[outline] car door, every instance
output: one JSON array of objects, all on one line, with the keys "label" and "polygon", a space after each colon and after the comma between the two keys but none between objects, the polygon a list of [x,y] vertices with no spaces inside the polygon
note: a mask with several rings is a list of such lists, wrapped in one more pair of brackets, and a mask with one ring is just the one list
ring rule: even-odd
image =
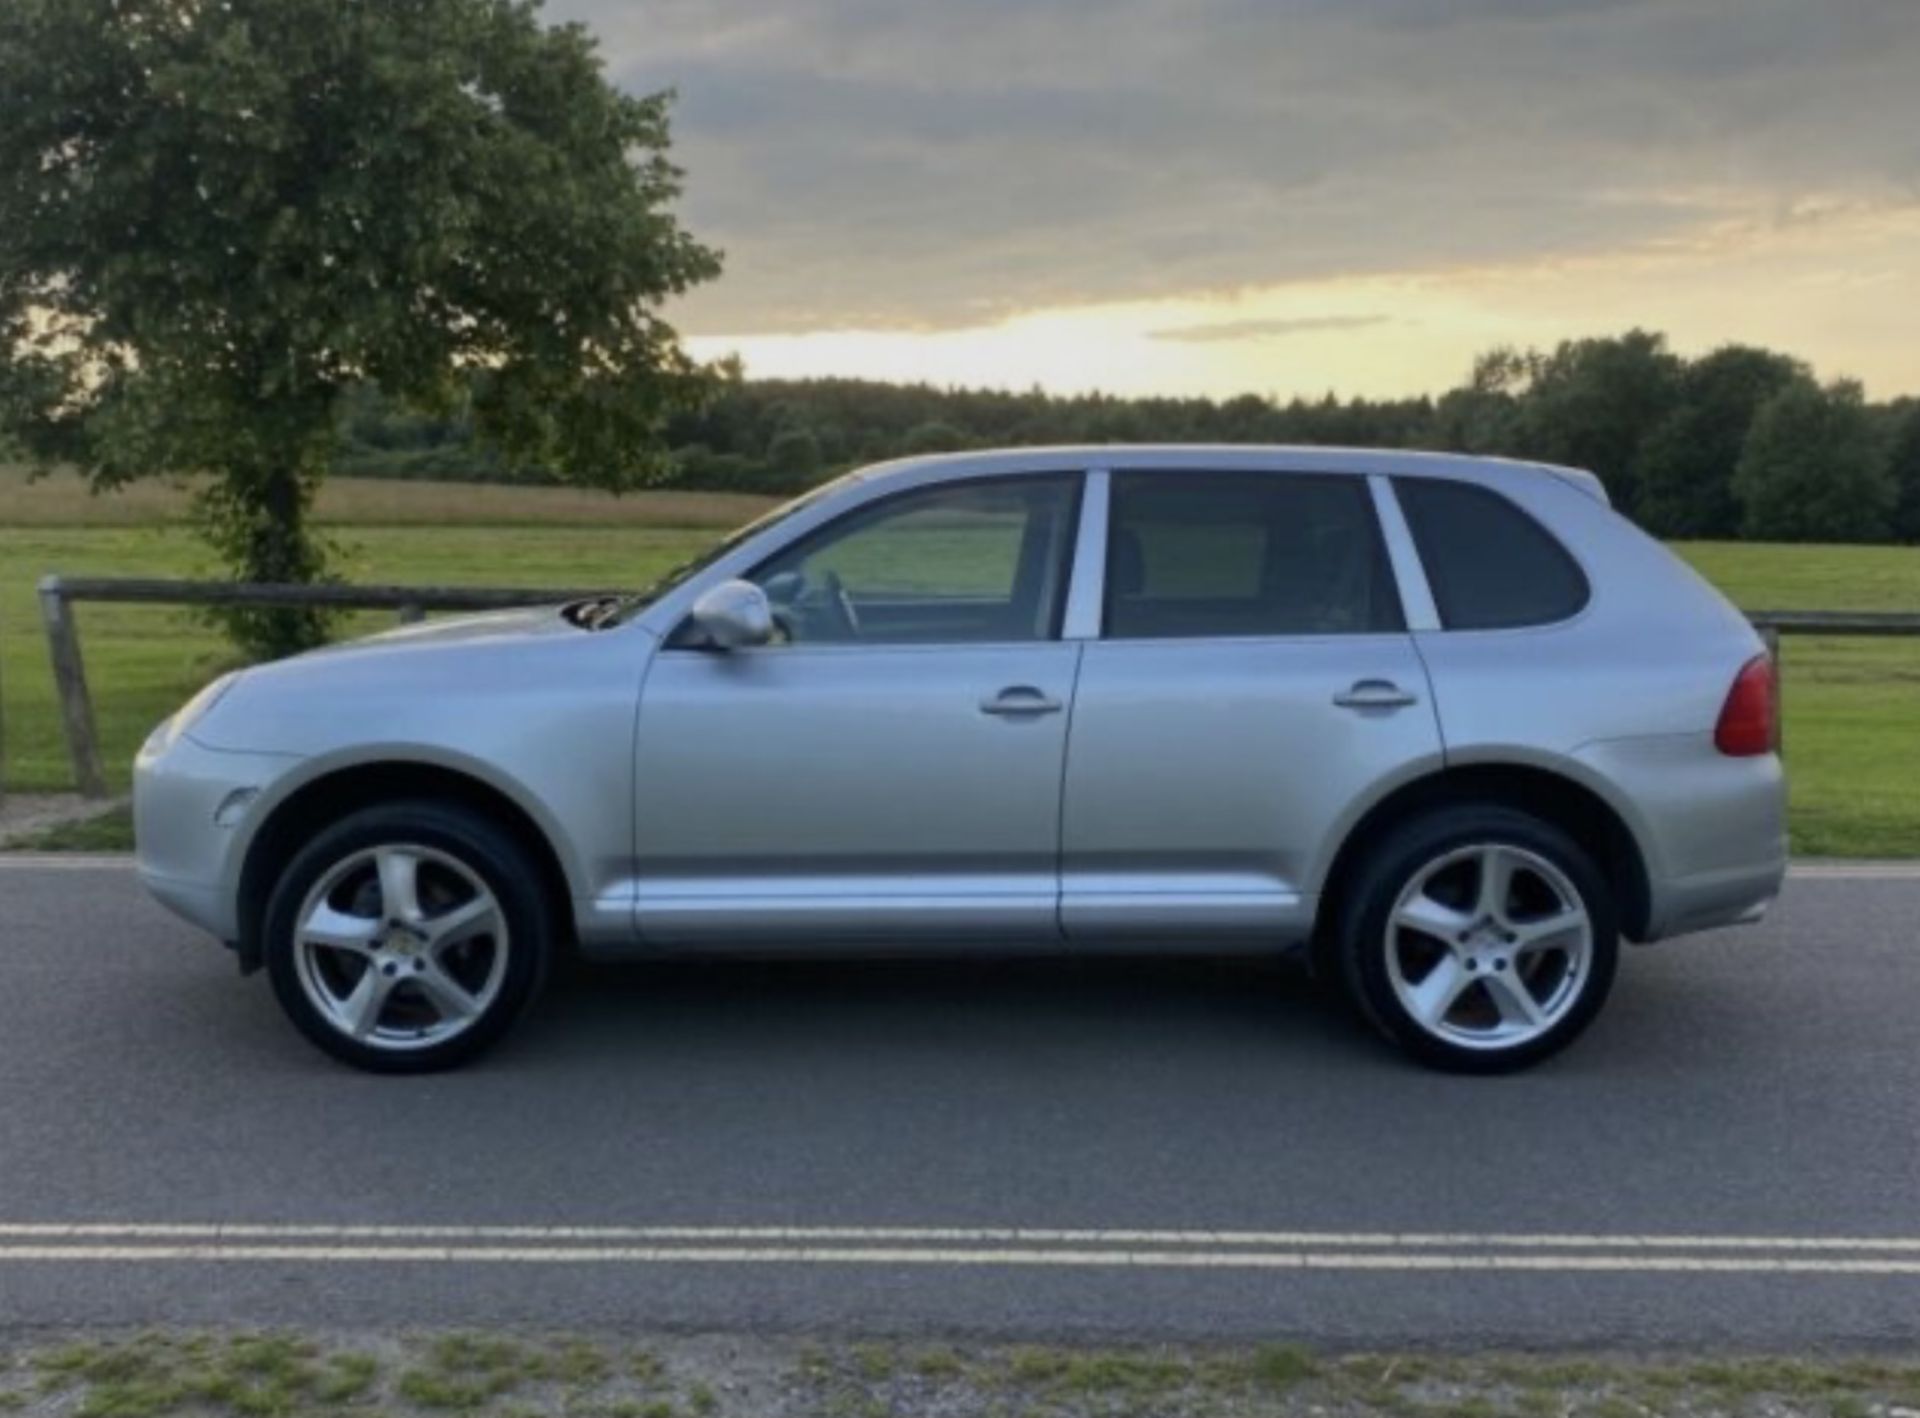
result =
[{"label": "car door", "polygon": [[1081,478],[1076,474],[997,477],[911,489],[857,508],[774,555],[750,574],[768,592],[780,630],[775,644],[727,651],[700,648],[683,632],[659,652],[643,687],[636,753],[637,929],[651,943],[905,944],[928,939],[990,937],[1003,942],[1058,943],[1059,794],[1078,647],[1060,639],[1060,620],[1072,560]]},{"label": "car door", "polygon": [[1438,764],[1441,746],[1426,675],[1405,625],[1367,478],[1273,472],[1118,472],[1111,475],[1101,633],[1083,652],[1063,796],[1062,921],[1069,938],[1165,937],[1198,943],[1232,935],[1283,943],[1309,928],[1313,904],[1303,886],[1336,828],[1378,783],[1419,763]]}]

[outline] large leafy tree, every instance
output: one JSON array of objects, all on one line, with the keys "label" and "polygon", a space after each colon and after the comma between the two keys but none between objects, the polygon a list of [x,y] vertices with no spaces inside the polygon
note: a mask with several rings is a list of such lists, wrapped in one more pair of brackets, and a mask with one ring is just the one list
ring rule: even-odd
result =
[{"label": "large leafy tree", "polygon": [[1640,456],[1647,437],[1679,402],[1683,362],[1666,348],[1665,336],[1635,328],[1622,336],[1561,342],[1550,354],[1518,357],[1527,379],[1521,399],[1518,442],[1527,455],[1590,469],[1602,478],[1615,504],[1630,515],[1638,511]]},{"label": "large leafy tree", "polygon": [[[507,458],[615,490],[646,483],[665,470],[657,433],[670,415],[696,402],[707,380],[658,313],[663,300],[718,272],[718,258],[676,223],[666,96],[632,97],[611,87],[585,30],[542,23],[537,0],[5,0],[0,6],[0,427],[38,462],[74,464],[102,488],[149,474],[208,474],[200,501],[210,532],[240,579],[302,582],[322,575],[325,556],[306,519],[347,390],[364,382],[403,402],[443,410],[466,404],[475,429]],[[322,627],[310,614],[243,613],[234,628],[248,649],[272,655],[311,644]]]},{"label": "large leafy tree", "polygon": [[1681,402],[1651,431],[1641,453],[1637,510],[1642,523],[1658,535],[1681,538],[1728,538],[1738,534],[1741,513],[1733,491],[1733,475],[1756,412],[1769,398],[1794,381],[1812,378],[1805,365],[1784,355],[1748,346],[1725,346],[1689,364],[1684,375]]},{"label": "large leafy tree", "polygon": [[1775,541],[1869,541],[1884,535],[1895,495],[1880,440],[1858,384],[1842,381],[1823,388],[1806,378],[1784,387],[1758,409],[1734,476],[1734,492],[1742,507],[1741,533],[1749,539]]}]

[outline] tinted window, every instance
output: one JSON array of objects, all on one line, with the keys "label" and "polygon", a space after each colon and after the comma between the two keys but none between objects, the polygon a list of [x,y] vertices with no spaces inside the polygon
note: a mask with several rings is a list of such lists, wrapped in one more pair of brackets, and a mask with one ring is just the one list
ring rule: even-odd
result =
[{"label": "tinted window", "polygon": [[1570,618],[1585,605],[1589,590],[1583,573],[1565,549],[1529,515],[1497,493],[1469,484],[1439,480],[1396,478],[1395,490],[1412,532],[1443,624],[1448,629],[1489,629],[1545,624]]},{"label": "tinted window", "polygon": [[1106,634],[1112,638],[1243,636],[1361,633],[1401,628],[1400,609],[1380,542],[1367,484],[1358,478],[1272,474],[1149,473],[1117,475],[1114,485],[1106,584]]},{"label": "tinted window", "polygon": [[1077,478],[1062,476],[1014,478],[944,486],[903,494],[851,513],[769,560],[751,575],[767,591],[784,638],[796,643],[926,643],[1036,640],[1053,637],[1064,589],[1077,505]]}]

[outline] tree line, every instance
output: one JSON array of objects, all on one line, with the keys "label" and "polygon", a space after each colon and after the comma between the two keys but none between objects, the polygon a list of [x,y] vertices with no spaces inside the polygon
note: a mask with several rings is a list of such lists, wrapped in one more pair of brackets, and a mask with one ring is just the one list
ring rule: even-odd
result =
[{"label": "tree line", "polygon": [[[1821,383],[1803,361],[1766,349],[1731,344],[1691,360],[1672,351],[1661,334],[1635,329],[1619,336],[1565,341],[1550,350],[1496,349],[1476,359],[1465,382],[1434,398],[1277,400],[1250,393],[1221,400],[950,388],[855,379],[749,380],[731,370],[700,408],[677,413],[665,426],[672,486],[779,494],[798,493],[854,465],[896,457],[981,447],[1120,442],[1286,443],[1436,449],[1568,463],[1597,472],[1618,507],[1661,537],[1797,541],[1920,542],[1920,399],[1869,403],[1856,383]],[[356,388],[347,398],[334,470],[352,475],[536,482],[559,480],[536,466],[510,464],[475,440],[471,420],[460,410],[433,416],[411,413],[369,388]]]}]

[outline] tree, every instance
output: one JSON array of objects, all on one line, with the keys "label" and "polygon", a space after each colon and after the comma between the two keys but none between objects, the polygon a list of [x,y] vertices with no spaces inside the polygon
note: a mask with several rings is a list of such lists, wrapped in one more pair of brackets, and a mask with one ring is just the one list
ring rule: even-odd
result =
[{"label": "tree", "polygon": [[1895,539],[1909,544],[1920,542],[1920,400],[1908,401],[1894,426],[1888,457],[1888,470],[1894,493],[1894,503],[1890,518],[1890,531]]},{"label": "tree", "polygon": [[1683,377],[1679,404],[1649,434],[1640,457],[1637,513],[1644,526],[1661,536],[1682,538],[1727,538],[1737,534],[1741,512],[1733,492],[1733,475],[1758,407],[1789,383],[1811,377],[1805,366],[1791,358],[1754,347],[1726,346],[1690,364]]},{"label": "tree", "polygon": [[[8,0],[0,10],[0,423],[40,465],[74,463],[101,489],[147,474],[212,474],[199,498],[207,529],[239,579],[300,582],[321,577],[326,559],[306,520],[347,389],[362,381],[403,403],[462,416],[508,460],[618,491],[656,479],[668,466],[657,436],[668,416],[698,400],[708,381],[657,311],[662,300],[718,273],[718,257],[679,228],[671,210],[680,175],[669,162],[668,96],[628,97],[607,84],[592,40],[580,26],[544,26],[530,0]],[[244,613],[232,627],[248,650],[275,655],[313,643],[323,626],[313,614]]]},{"label": "tree", "polygon": [[965,448],[968,441],[966,435],[950,424],[940,421],[928,421],[916,425],[908,430],[901,441],[901,452],[906,455],[915,455],[957,451]]},{"label": "tree", "polygon": [[1444,393],[1436,403],[1429,425],[1428,441],[1436,448],[1447,451],[1475,453],[1516,452],[1521,442],[1521,407],[1516,392],[1523,389],[1537,360],[1505,346],[1486,351],[1475,359],[1467,382]]},{"label": "tree", "polygon": [[1520,399],[1519,450],[1528,456],[1590,469],[1600,476],[1615,504],[1631,516],[1637,509],[1640,453],[1647,437],[1678,402],[1683,363],[1665,348],[1665,336],[1636,329],[1618,337],[1561,342],[1550,355],[1518,357],[1529,381]]},{"label": "tree", "polygon": [[822,453],[818,439],[809,428],[795,425],[783,429],[770,440],[766,453],[767,462],[783,488],[798,491],[806,488],[818,481],[822,464]]},{"label": "tree", "polygon": [[1809,380],[1796,380],[1762,405],[1753,422],[1734,476],[1734,492],[1742,507],[1741,534],[1750,539],[1780,541],[1866,541],[1885,536],[1895,493],[1858,384],[1844,381],[1823,388]]}]

